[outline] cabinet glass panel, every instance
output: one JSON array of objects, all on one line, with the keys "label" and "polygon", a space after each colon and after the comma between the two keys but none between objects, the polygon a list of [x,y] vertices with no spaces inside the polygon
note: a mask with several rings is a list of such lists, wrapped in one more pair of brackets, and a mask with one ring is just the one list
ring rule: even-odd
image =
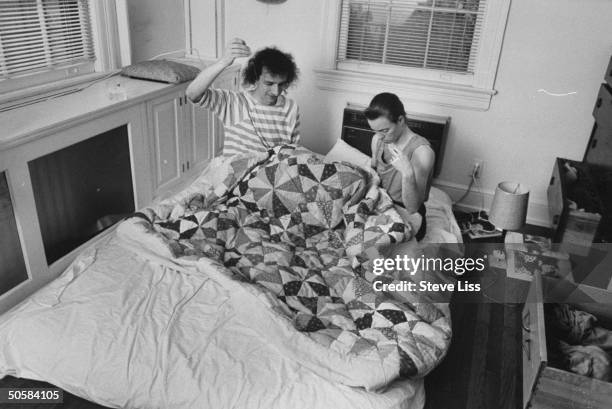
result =
[{"label": "cabinet glass panel", "polygon": [[7,182],[6,172],[0,172],[0,227],[0,267],[0,295],[13,288],[22,282],[26,281],[28,277],[16,223],[13,206]]},{"label": "cabinet glass panel", "polygon": [[48,264],[51,264],[94,236],[134,211],[134,197],[127,126],[122,126],[36,159],[28,163],[39,222]]}]

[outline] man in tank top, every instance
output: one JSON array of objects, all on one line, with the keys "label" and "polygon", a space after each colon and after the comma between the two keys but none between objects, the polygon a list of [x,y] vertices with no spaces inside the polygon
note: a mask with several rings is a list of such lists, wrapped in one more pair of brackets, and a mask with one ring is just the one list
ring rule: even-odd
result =
[{"label": "man in tank top", "polygon": [[[428,141],[424,138],[411,131],[406,122],[406,115],[403,105],[397,96],[391,93],[382,93],[375,96],[365,111],[365,115],[371,128],[376,132],[372,140],[372,166],[380,176],[382,187],[386,189],[394,202],[400,209],[403,217],[407,214],[413,228],[417,229],[416,238],[420,241],[424,236],[426,231],[425,208],[424,202],[428,199],[432,178],[435,155]],[[409,217],[417,212],[421,217],[420,226],[414,226],[414,217]]]}]

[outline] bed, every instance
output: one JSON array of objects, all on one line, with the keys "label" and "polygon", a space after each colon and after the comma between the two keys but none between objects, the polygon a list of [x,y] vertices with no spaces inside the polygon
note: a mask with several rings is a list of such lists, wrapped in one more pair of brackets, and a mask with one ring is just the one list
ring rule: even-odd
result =
[{"label": "bed", "polygon": [[[0,378],[8,375],[48,382],[76,395],[108,407],[137,408],[423,408],[425,400],[423,377],[443,359],[451,339],[449,305],[415,293],[395,295],[372,292],[372,261],[397,244],[416,257],[420,248],[462,241],[447,195],[433,187],[427,204],[427,234],[419,245],[387,196],[370,174],[354,163],[338,162],[332,153],[326,159],[299,146],[276,147],[269,155],[216,160],[186,189],[135,214],[82,253],[60,277],[0,317]],[[387,282],[401,279],[394,271]]]}]

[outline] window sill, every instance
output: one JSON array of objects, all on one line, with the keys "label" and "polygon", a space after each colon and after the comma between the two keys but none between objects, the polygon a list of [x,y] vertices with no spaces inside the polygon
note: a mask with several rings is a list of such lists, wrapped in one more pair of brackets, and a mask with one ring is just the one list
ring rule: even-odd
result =
[{"label": "window sill", "polygon": [[88,83],[91,83],[109,76],[113,73],[90,73],[58,81],[50,82],[36,86],[24,88],[3,94],[0,98],[0,112],[18,108],[51,98],[75,92]]},{"label": "window sill", "polygon": [[496,90],[481,89],[463,85],[458,85],[441,82],[421,80],[394,76],[328,69],[315,69],[317,87],[322,90],[361,93],[370,95],[387,90],[391,90],[403,99],[424,102],[431,104],[455,108],[483,111],[489,110],[491,97],[496,94]]},{"label": "window sill", "polygon": [[[125,89],[125,97],[119,98],[109,94],[108,81],[104,80],[93,83],[87,87],[83,87],[78,91],[0,113],[0,127],[3,131],[0,135],[0,153],[5,151],[33,141],[57,134],[63,130],[81,125],[115,112],[127,110],[132,107],[170,92],[174,92],[185,84],[176,85],[159,82],[135,79],[124,77],[121,84]],[[139,109],[145,109],[143,104]]]}]

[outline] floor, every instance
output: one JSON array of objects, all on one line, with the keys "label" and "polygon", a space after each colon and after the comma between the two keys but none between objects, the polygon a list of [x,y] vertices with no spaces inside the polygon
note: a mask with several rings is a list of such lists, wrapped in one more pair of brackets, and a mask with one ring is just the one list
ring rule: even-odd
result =
[{"label": "floor", "polygon": [[426,388],[427,394],[426,409],[519,409],[522,405],[522,378],[521,371],[522,359],[520,331],[521,304],[480,303],[465,303],[459,302],[451,305],[453,325],[453,340],[447,355],[442,363],[426,377]]},{"label": "floor", "polygon": [[[529,288],[529,282],[506,278],[504,270],[489,268],[479,275],[478,280],[483,286],[484,299],[462,296],[455,292],[450,306],[452,315],[453,339],[447,355],[444,360],[426,379],[427,402],[425,409],[522,409],[522,343],[521,318],[524,298]],[[498,247],[502,239],[490,239],[483,242],[470,241],[468,237],[463,237],[466,244],[466,256],[477,257],[483,254],[491,254],[491,250]],[[545,236],[550,234],[549,229],[527,224],[520,232]]]}]

